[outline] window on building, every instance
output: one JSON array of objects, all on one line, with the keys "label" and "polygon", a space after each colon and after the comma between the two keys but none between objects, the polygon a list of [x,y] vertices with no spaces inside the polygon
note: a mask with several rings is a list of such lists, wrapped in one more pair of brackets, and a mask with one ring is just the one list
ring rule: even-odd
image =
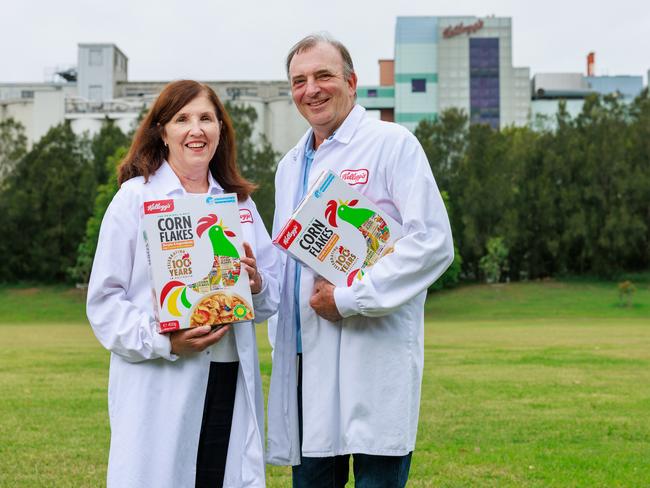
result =
[{"label": "window on building", "polygon": [[114,65],[116,69],[123,72],[126,71],[126,61],[125,57],[121,55],[118,51],[114,51]]},{"label": "window on building", "polygon": [[29,99],[34,98],[34,91],[32,90],[22,90],[21,93],[21,98],[25,99]]},{"label": "window on building", "polygon": [[103,56],[102,49],[100,48],[92,48],[90,49],[89,50],[89,65],[92,66],[101,66],[103,63]]},{"label": "window on building", "polygon": [[89,100],[94,101],[101,101],[103,97],[102,89],[102,85],[90,85],[89,88]]},{"label": "window on building", "polygon": [[412,88],[412,92],[415,93],[419,93],[426,92],[426,79],[419,78],[417,79],[413,79],[411,80]]},{"label": "window on building", "polygon": [[370,98],[376,98],[378,95],[377,89],[368,89],[367,93],[367,97]]}]

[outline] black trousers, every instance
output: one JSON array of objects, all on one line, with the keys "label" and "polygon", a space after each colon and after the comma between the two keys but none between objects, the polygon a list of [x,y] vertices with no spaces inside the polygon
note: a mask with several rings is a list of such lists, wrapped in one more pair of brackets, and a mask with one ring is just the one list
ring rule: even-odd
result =
[{"label": "black trousers", "polygon": [[215,488],[223,485],[228,447],[232,421],[239,362],[231,362],[225,363],[211,362],[205,401],[197,456],[196,475],[196,488]]}]

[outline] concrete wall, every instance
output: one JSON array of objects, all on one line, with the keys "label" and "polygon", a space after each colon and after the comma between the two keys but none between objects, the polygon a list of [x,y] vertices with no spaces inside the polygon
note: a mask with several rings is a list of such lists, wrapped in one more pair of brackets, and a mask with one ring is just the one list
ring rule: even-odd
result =
[{"label": "concrete wall", "polygon": [[78,55],[78,95],[83,98],[96,101],[111,100],[120,95],[116,91],[117,83],[127,79],[128,60],[114,44],[79,44]]},{"label": "concrete wall", "polygon": [[33,98],[29,99],[22,99],[8,100],[0,102],[0,120],[4,120],[8,118],[12,118],[19,122],[24,126],[27,139],[30,147],[48,132],[50,128],[63,122],[64,118],[64,112],[65,96],[63,91],[57,90],[55,91],[45,91],[35,92]]},{"label": "concrete wall", "polygon": [[459,35],[449,38],[444,38],[444,31],[449,27],[462,23],[466,25],[472,24],[478,20],[474,17],[440,17],[438,27],[439,49],[439,59],[438,80],[439,102],[438,111],[441,112],[453,107],[463,110],[469,117],[470,111],[470,80],[469,57],[469,36],[464,34]]},{"label": "concrete wall", "polygon": [[64,121],[65,109],[65,94],[61,91],[56,91],[50,92],[44,91],[35,93],[33,109],[33,131],[30,138],[33,142],[37,141],[47,133],[50,128],[59,124]]},{"label": "concrete wall", "polygon": [[25,134],[28,139],[28,143],[30,147],[34,139],[33,135],[34,131],[34,111],[33,109],[34,99],[18,99],[16,100],[8,100],[0,101],[0,120],[5,120],[9,118],[12,118],[24,126],[25,130]]}]

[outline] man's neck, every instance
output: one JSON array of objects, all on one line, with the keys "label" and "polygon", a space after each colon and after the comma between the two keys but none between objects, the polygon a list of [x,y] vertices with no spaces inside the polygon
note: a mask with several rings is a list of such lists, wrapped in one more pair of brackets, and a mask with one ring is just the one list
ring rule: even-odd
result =
[{"label": "man's neck", "polygon": [[320,128],[312,127],[314,135],[313,147],[316,151],[322,143],[327,139],[331,137],[339,128],[347,118],[355,106],[353,102],[350,108],[346,114],[338,124],[334,127]]},{"label": "man's neck", "polygon": [[334,130],[330,131],[318,131],[317,129],[313,129],[314,134],[313,143],[313,150],[317,150],[320,145],[335,132],[336,128]]}]

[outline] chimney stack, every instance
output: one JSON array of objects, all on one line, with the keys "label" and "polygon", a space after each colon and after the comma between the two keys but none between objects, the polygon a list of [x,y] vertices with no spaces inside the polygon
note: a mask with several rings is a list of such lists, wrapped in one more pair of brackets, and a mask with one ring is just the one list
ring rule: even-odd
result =
[{"label": "chimney stack", "polygon": [[595,76],[595,54],[594,52],[590,52],[587,57],[587,76]]}]

